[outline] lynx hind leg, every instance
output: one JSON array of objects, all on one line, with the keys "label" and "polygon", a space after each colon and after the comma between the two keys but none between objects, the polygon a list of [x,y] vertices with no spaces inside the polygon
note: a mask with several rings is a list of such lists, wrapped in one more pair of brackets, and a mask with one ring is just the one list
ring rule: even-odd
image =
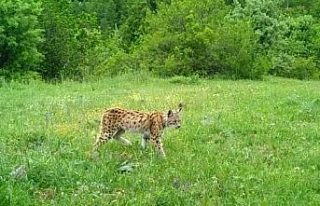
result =
[{"label": "lynx hind leg", "polygon": [[104,132],[106,133],[100,133],[97,137],[93,147],[93,152],[98,152],[99,147],[106,142],[112,138],[112,133],[108,133]]},{"label": "lynx hind leg", "polygon": [[115,133],[113,137],[115,137],[113,138],[122,144],[128,146],[133,144],[128,140],[125,138],[124,138],[120,136],[126,132],[122,129],[119,130]]}]

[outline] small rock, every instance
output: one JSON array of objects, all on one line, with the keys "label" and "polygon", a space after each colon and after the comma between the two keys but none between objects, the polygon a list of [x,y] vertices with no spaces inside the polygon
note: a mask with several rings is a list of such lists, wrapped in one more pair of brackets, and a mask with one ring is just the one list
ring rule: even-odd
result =
[{"label": "small rock", "polygon": [[13,170],[10,174],[12,178],[17,179],[21,179],[25,177],[26,177],[27,173],[27,169],[26,165],[20,165],[19,167]]}]

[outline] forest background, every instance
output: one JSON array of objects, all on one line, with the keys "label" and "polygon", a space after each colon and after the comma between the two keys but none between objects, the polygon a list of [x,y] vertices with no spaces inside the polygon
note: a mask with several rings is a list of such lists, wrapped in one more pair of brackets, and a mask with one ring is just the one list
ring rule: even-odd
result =
[{"label": "forest background", "polygon": [[167,77],[176,75],[238,79],[258,79],[266,75],[273,75],[291,78],[306,79],[320,79],[320,0],[205,0],[197,1],[185,0],[181,1],[173,0],[58,0],[0,0],[0,76],[3,81],[14,79],[27,82],[31,79],[53,81],[69,79],[79,81],[84,81],[133,71],[148,72],[161,77]]}]

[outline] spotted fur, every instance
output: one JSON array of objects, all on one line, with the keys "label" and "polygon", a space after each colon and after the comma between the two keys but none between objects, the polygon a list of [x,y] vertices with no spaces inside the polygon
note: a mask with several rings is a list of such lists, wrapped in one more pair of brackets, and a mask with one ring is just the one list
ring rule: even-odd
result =
[{"label": "spotted fur", "polygon": [[141,140],[141,144],[142,148],[145,148],[147,143],[151,141],[161,156],[165,157],[165,153],[163,147],[161,139],[163,132],[166,127],[180,128],[181,121],[180,118],[180,112],[182,108],[182,104],[179,104],[179,108],[176,110],[170,110],[164,113],[162,112],[145,112],[129,110],[118,108],[114,108],[108,109],[103,113],[102,118],[100,124],[100,131],[95,141],[93,151],[96,152],[101,145],[111,139],[114,139],[125,145],[131,145],[131,142],[120,135],[126,132],[131,133],[138,133],[142,134]]}]

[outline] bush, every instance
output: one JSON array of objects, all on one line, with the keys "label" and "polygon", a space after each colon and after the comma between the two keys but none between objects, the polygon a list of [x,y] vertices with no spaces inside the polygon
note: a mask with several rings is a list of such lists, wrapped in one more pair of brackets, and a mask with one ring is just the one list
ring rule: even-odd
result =
[{"label": "bush", "polygon": [[320,74],[320,70],[318,69],[314,60],[314,58],[310,58],[297,57],[294,61],[294,69],[292,72],[292,77],[297,78],[302,80],[307,79],[307,80],[314,79],[319,80]]},{"label": "bush", "polygon": [[304,80],[316,79],[317,81],[320,77],[320,71],[317,66],[315,59],[311,57],[309,58],[299,57],[295,57],[288,55],[284,54],[280,57],[276,58],[273,59],[273,64],[276,66],[271,70],[271,74],[278,76],[290,78],[294,78]]},{"label": "bush", "polygon": [[258,78],[266,72],[269,59],[256,54],[258,47],[258,40],[249,23],[245,21],[234,21],[225,17],[228,11],[228,9],[221,0],[212,1],[208,1],[195,3],[190,1],[184,2],[172,2],[169,7],[165,5],[159,8],[156,15],[150,14],[147,18],[147,23],[148,27],[147,32],[141,42],[140,46],[136,51],[138,64],[140,68],[154,72],[160,76],[189,75],[209,76],[220,75],[230,78],[236,79],[243,78]]}]

